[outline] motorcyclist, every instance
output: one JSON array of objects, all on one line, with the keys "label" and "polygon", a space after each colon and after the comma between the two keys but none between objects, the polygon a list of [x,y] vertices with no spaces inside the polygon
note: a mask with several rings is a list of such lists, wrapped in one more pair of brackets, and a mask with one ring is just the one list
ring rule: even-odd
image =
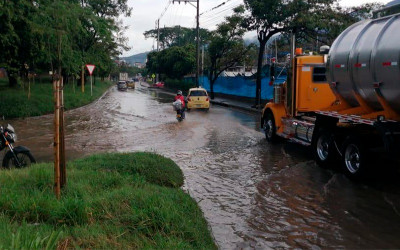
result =
[{"label": "motorcyclist", "polygon": [[180,110],[176,112],[180,112],[183,119],[185,119],[185,99],[182,94],[182,92],[183,91],[179,90],[178,89],[177,94],[174,99],[174,101],[179,100],[177,99],[181,100],[182,104],[182,106],[181,110]]}]

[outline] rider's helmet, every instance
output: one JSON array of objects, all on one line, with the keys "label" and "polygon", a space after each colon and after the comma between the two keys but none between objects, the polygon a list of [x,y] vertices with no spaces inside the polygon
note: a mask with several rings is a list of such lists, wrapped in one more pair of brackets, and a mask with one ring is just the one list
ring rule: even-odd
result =
[{"label": "rider's helmet", "polygon": [[180,90],[178,90],[177,93],[177,95],[182,95],[182,91]]}]

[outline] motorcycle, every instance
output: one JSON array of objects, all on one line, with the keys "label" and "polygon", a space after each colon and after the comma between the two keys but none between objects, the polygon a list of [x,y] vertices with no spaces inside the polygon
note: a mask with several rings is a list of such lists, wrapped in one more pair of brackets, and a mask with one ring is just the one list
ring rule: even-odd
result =
[{"label": "motorcycle", "polygon": [[184,119],[185,119],[184,109],[182,107],[182,103],[179,99],[174,102],[173,103],[173,107],[176,112],[176,119],[180,122]]},{"label": "motorcycle", "polygon": [[181,110],[177,110],[176,118],[180,123],[184,118],[185,120],[184,116],[183,112],[184,112],[182,109]]},{"label": "motorcycle", "polygon": [[0,151],[5,150],[5,155],[3,159],[2,166],[5,168],[18,168],[29,167],[32,163],[36,163],[36,162],[29,149],[23,146],[14,147],[13,144],[17,139],[17,137],[14,129],[9,123],[6,128],[0,125]]}]

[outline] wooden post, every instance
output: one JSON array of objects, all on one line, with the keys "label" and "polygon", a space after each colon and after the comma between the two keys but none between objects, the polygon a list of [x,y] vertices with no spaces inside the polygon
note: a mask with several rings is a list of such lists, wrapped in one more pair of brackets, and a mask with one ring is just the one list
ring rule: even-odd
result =
[{"label": "wooden post", "polygon": [[60,137],[60,148],[59,146],[60,153],[60,188],[61,188],[65,187],[66,183],[66,166],[65,145],[65,139],[64,118],[64,99],[63,90],[64,88],[63,79],[61,76],[60,85],[59,95],[60,99],[60,125],[59,129]]},{"label": "wooden post", "polygon": [[85,90],[84,83],[84,65],[82,65],[81,76],[81,86],[82,92],[83,94]]},{"label": "wooden post", "polygon": [[54,191],[57,199],[60,199],[61,190],[60,189],[60,133],[59,135],[60,129],[60,98],[59,93],[60,81],[58,76],[53,77],[54,98],[55,102],[54,129],[55,133],[54,138],[54,152],[55,156],[54,165],[54,176],[55,180],[54,185]]},{"label": "wooden post", "polygon": [[90,75],[91,89],[91,97],[93,94],[93,87],[92,89],[93,84],[92,75]]}]

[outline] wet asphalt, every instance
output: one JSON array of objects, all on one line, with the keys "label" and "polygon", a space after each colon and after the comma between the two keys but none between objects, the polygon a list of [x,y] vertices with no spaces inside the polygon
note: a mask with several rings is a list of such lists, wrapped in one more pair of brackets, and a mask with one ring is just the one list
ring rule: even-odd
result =
[{"label": "wet asphalt", "polygon": [[[66,147],[68,160],[100,152],[119,152],[152,151],[171,158],[183,169],[185,177],[184,189],[197,201],[203,212],[218,245],[221,249],[264,248],[358,248],[400,248],[400,184],[398,171],[393,166],[377,165],[377,176],[367,181],[355,182],[348,179],[337,169],[319,169],[312,159],[309,148],[284,142],[273,145],[267,143],[263,133],[259,128],[259,115],[213,105],[209,112],[195,111],[188,112],[185,121],[178,123],[171,105],[172,95],[137,85],[137,89],[120,92],[114,87],[101,99],[90,105],[66,112]],[[16,130],[19,139],[18,144],[28,146],[39,162],[53,161],[52,140],[53,115],[37,117],[8,121]]]}]

